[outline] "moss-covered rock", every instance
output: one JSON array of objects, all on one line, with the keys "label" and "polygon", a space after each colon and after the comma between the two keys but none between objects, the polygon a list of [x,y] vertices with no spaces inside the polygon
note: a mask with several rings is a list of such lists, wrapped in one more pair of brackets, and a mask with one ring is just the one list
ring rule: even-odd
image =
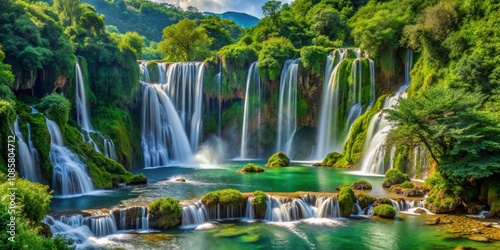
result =
[{"label": "moss-covered rock", "polygon": [[406,181],[402,183],[400,187],[404,189],[411,189],[415,187],[415,185],[410,181]]},{"label": "moss-covered rock", "polygon": [[381,204],[393,205],[392,204],[392,203],[391,199],[387,198],[379,198],[375,201],[375,205],[377,206]]},{"label": "moss-covered rock", "polygon": [[218,190],[210,192],[205,194],[201,199],[205,206],[210,206],[218,204],[227,205],[238,205],[242,202],[244,198],[241,193],[240,191],[233,189],[224,189],[222,190]]},{"label": "moss-covered rock", "polygon": [[391,219],[395,217],[397,213],[396,209],[393,206],[385,204],[383,204],[375,207],[373,213],[374,211],[374,215],[376,215],[380,217],[385,218]]},{"label": "moss-covered rock", "polygon": [[407,174],[402,173],[400,170],[396,169],[390,169],[386,172],[385,177],[385,178],[383,186],[386,187],[391,186],[396,184],[400,184],[406,181],[410,181],[410,179]]},{"label": "moss-covered rock", "polygon": [[264,192],[260,191],[256,191],[253,193],[254,197],[252,201],[252,204],[254,208],[256,218],[264,218],[265,213],[267,208],[267,202],[266,204],[267,196]]},{"label": "moss-covered rock", "polygon": [[152,228],[162,230],[177,226],[180,224],[182,213],[182,208],[178,200],[170,197],[161,198],[154,201],[149,204],[149,218],[150,224]]},{"label": "moss-covered rock", "polygon": [[364,180],[360,180],[351,184],[352,189],[357,190],[371,190],[372,188],[372,186],[368,181]]},{"label": "moss-covered rock", "polygon": [[350,187],[350,185],[346,184],[341,184],[335,189],[338,191],[339,191],[344,187]]},{"label": "moss-covered rock", "polygon": [[269,167],[282,167],[289,166],[290,161],[287,155],[281,151],[274,154],[269,158],[267,163],[266,166]]},{"label": "moss-covered rock", "polygon": [[360,207],[363,209],[367,207],[371,204],[375,202],[377,199],[374,197],[364,193],[357,193],[356,196]]},{"label": "moss-covered rock", "polygon": [[316,163],[312,165],[315,166],[328,166],[342,168],[349,168],[351,167],[350,163],[346,160],[345,159],[344,155],[336,152],[330,152],[321,163]]},{"label": "moss-covered rock", "polygon": [[245,173],[252,173],[261,172],[265,172],[265,169],[259,166],[257,166],[251,163],[248,163],[242,168],[238,170],[238,172]]},{"label": "moss-covered rock", "polygon": [[434,213],[449,213],[455,211],[456,207],[461,203],[461,199],[457,196],[454,193],[448,186],[446,182],[439,173],[440,172],[435,172],[434,174],[426,179],[425,184],[432,187],[432,188],[426,200],[425,207],[429,210]]},{"label": "moss-covered rock", "polygon": [[340,208],[341,216],[344,217],[349,217],[352,211],[355,202],[356,202],[357,198],[354,192],[351,187],[347,186],[343,186],[338,195],[338,199]]}]

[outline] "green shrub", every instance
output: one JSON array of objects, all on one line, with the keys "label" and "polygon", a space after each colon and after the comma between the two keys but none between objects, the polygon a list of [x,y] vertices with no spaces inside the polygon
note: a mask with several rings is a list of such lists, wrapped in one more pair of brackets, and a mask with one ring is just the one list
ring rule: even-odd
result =
[{"label": "green shrub", "polygon": [[413,183],[410,181],[406,181],[401,184],[401,188],[410,189],[414,188],[415,187]]},{"label": "green shrub", "polygon": [[226,189],[222,190],[219,190],[210,192],[204,195],[201,199],[202,202],[207,206],[215,205],[219,203],[223,205],[235,205],[240,204],[243,200],[244,199],[240,191],[233,189]]},{"label": "green shrub", "polygon": [[342,187],[338,195],[338,201],[340,206],[341,216],[344,217],[349,217],[352,211],[353,207],[353,205],[356,201],[356,196],[354,192],[351,187],[347,186],[343,186],[345,187]]},{"label": "green shrub", "polygon": [[352,183],[351,187],[356,190],[371,190],[372,188],[372,186],[368,181],[364,180],[360,180],[353,183]]},{"label": "green shrub", "polygon": [[170,228],[179,225],[182,214],[182,208],[178,200],[170,197],[161,198],[154,201],[149,204],[149,220],[151,223],[151,227],[157,229],[161,229],[159,230]]},{"label": "green shrub", "polygon": [[265,172],[265,169],[259,166],[257,166],[251,163],[249,163],[244,166],[244,167],[239,170],[238,171],[238,172],[247,173],[261,172]]},{"label": "green shrub", "polygon": [[68,121],[71,108],[71,104],[68,99],[67,99],[62,95],[53,93],[45,96],[41,99],[41,103],[37,107],[40,111],[44,113],[48,118],[56,122],[60,128],[64,128],[64,126]]},{"label": "green shrub", "polygon": [[294,58],[296,53],[294,46],[291,41],[284,37],[275,37],[267,40],[262,43],[262,48],[259,54],[258,61],[258,65],[261,76],[264,79],[273,81],[279,77],[285,60],[289,59]]},{"label": "green shrub", "polygon": [[254,199],[252,200],[252,204],[254,208],[256,215],[259,218],[263,218],[265,214],[267,208],[267,204],[266,199],[267,201],[267,196],[264,192],[260,191],[256,191],[252,194],[254,195]]},{"label": "green shrub", "polygon": [[376,215],[383,218],[387,218],[391,219],[395,217],[397,213],[396,209],[391,205],[383,204],[381,205],[379,205],[374,208],[374,215]]},{"label": "green shrub", "polygon": [[301,48],[300,53],[300,58],[301,56],[300,62],[303,67],[309,72],[316,74],[320,74],[321,73],[323,69],[321,66],[322,62],[326,59],[326,54],[327,52],[324,47],[316,46],[306,46]]},{"label": "green shrub", "polygon": [[360,192],[362,193],[357,193],[356,196],[359,203],[359,206],[363,209],[367,207],[371,204],[375,202],[376,198],[365,193],[364,193]]},{"label": "green shrub", "polygon": [[289,166],[290,161],[287,155],[281,151],[274,154],[269,158],[267,163],[266,166],[271,167],[282,167]]},{"label": "green shrub", "polygon": [[15,100],[15,96],[11,89],[6,85],[0,84],[0,99],[2,99],[6,101],[11,102]]},{"label": "green shrub", "polygon": [[391,199],[387,198],[379,198],[378,200],[377,198],[377,203],[380,204],[385,204],[392,205],[392,203]]},{"label": "green shrub", "polygon": [[406,181],[410,181],[410,180],[407,174],[402,173],[400,170],[396,169],[390,169],[386,172],[385,176],[385,180],[386,182],[390,182],[392,185],[399,184],[400,184]]}]

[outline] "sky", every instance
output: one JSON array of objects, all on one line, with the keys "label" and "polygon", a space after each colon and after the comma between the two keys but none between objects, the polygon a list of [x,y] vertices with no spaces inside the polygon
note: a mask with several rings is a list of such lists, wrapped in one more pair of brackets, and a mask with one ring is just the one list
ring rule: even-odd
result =
[{"label": "sky", "polygon": [[[228,11],[243,12],[257,17],[262,19],[263,16],[261,8],[267,0],[150,0],[156,2],[164,2],[172,4],[179,6],[185,10],[188,6],[193,6],[202,12],[209,11],[207,12],[222,13]],[[282,0],[281,3],[291,3],[293,0]]]}]

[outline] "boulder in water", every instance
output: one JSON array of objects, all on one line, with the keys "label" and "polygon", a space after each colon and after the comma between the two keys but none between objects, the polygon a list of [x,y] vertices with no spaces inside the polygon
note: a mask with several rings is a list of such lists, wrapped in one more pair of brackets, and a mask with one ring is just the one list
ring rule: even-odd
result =
[{"label": "boulder in water", "polygon": [[384,218],[392,219],[393,218],[396,216],[397,212],[396,209],[391,205],[383,204],[375,207],[373,213],[378,216]]},{"label": "boulder in water", "polygon": [[355,182],[351,185],[352,189],[357,190],[371,190],[372,188],[372,186],[368,181],[364,180],[360,180]]},{"label": "boulder in water", "polygon": [[267,163],[266,166],[269,167],[282,167],[289,166],[290,162],[289,157],[284,153],[280,151],[274,154],[269,158]]},{"label": "boulder in water", "polygon": [[238,172],[243,173],[250,173],[265,172],[265,169],[259,166],[257,166],[251,163],[248,163],[242,168],[238,170]]},{"label": "boulder in water", "polygon": [[181,178],[176,178],[175,181],[180,182],[186,182],[185,178],[179,177]]},{"label": "boulder in water", "polygon": [[430,221],[426,221],[425,224],[428,225],[435,225],[439,224],[440,220],[439,216],[438,218],[437,216],[436,218]]},{"label": "boulder in water", "polygon": [[421,214],[427,214],[426,210],[425,210],[421,208],[417,208],[414,212],[414,213]]}]

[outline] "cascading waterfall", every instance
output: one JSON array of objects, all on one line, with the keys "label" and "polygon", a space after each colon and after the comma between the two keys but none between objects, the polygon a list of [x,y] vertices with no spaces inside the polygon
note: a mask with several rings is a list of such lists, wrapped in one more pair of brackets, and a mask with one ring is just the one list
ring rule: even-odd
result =
[{"label": "cascading waterfall", "polygon": [[[257,62],[255,62],[250,65],[247,78],[244,107],[244,112],[243,121],[241,142],[240,153],[240,158],[244,159],[253,156],[258,156],[260,150],[257,148],[257,152],[250,154],[249,150],[250,128],[250,124],[251,120],[256,120],[256,124],[255,128],[261,128],[261,102],[263,94],[259,72],[258,71]],[[259,139],[258,145],[260,145],[260,136],[255,136]]]},{"label": "cascading waterfall", "polygon": [[393,150],[391,147],[391,159],[387,164],[385,161],[385,157],[387,150],[385,146],[385,142],[388,135],[389,131],[393,129],[393,125],[386,119],[387,113],[383,110],[390,109],[394,109],[400,98],[406,98],[406,93],[405,91],[409,86],[411,79],[409,74],[410,74],[412,62],[412,51],[408,50],[406,54],[405,71],[405,82],[395,95],[386,99],[382,110],[371,118],[363,151],[366,152],[361,161],[361,172],[365,174],[376,174],[383,175],[388,169],[393,167]]},{"label": "cascading waterfall", "polygon": [[[354,122],[363,112],[364,108],[364,104],[373,104],[375,100],[375,87],[374,68],[373,61],[369,59],[361,58],[359,49],[356,49],[352,52],[358,57],[353,60],[350,71],[352,82],[347,88],[340,71],[343,62],[347,57],[349,50],[345,49],[339,49],[332,52],[327,58],[321,108],[318,131],[318,143],[316,149],[315,159],[322,159],[329,153],[333,151],[338,152],[343,152],[343,147],[349,136],[349,132],[350,128]],[[363,62],[368,61],[370,75],[369,82],[370,100],[363,100],[363,86],[368,84],[363,78]]]},{"label": "cascading waterfall", "polygon": [[391,199],[392,206],[395,207],[397,212],[400,212],[407,211],[414,208],[423,208],[423,201],[415,200],[395,200]]},{"label": "cascading waterfall", "polygon": [[[157,64],[159,75],[159,82],[160,84],[164,84],[167,83],[166,74],[167,67],[166,63],[159,63]],[[150,82],[148,78],[148,81],[144,81],[149,83]],[[144,73],[146,73],[145,71]],[[149,72],[148,73],[149,75]]]},{"label": "cascading waterfall", "polygon": [[141,76],[140,81],[148,83],[150,83],[150,77],[148,67],[148,62],[142,62],[139,64]]},{"label": "cascading waterfall", "polygon": [[27,142],[25,141],[21,132],[20,125],[20,119],[18,116],[14,125],[14,132],[17,138],[18,145],[18,149],[17,160],[19,163],[20,172],[21,176],[33,182],[41,182],[41,177],[38,163],[39,159],[39,155],[32,142],[31,137],[31,130],[30,125],[31,124],[27,123],[27,127],[28,135]]},{"label": "cascading waterfall", "polygon": [[281,75],[279,95],[278,121],[277,144],[277,151],[282,151],[289,156],[293,158],[293,155],[291,151],[292,147],[293,138],[297,128],[297,81],[298,63],[298,59],[293,60],[287,60],[284,65]]},{"label": "cascading waterfall", "polygon": [[93,190],[92,182],[87,173],[86,165],[82,162],[78,156],[66,147],[65,147],[62,134],[57,124],[53,121],[46,119],[46,123],[51,137],[51,143],[50,147],[49,160],[53,167],[53,188],[56,195],[66,196],[84,194]]},{"label": "cascading waterfall", "polygon": [[429,152],[426,147],[420,144],[416,144],[418,145],[414,146],[412,154],[413,154],[413,159],[412,164],[410,164],[411,168],[406,171],[411,179],[424,180],[428,173],[428,166],[430,165],[429,160],[430,156]]},{"label": "cascading waterfall", "polygon": [[[112,140],[108,137],[94,130],[90,120],[90,116],[88,111],[86,91],[85,84],[81,68],[77,60],[75,67],[76,77],[76,97],[75,97],[77,112],[77,122],[83,130],[82,137],[88,144],[92,145],[97,152],[102,153],[109,158],[116,160],[117,159],[115,146]],[[98,145],[93,138],[94,136],[102,145],[102,152]]]},{"label": "cascading waterfall", "polygon": [[252,201],[253,201],[255,197],[249,197],[246,201],[245,211],[245,215],[244,218],[248,220],[254,220],[255,218],[255,210],[253,206]]},{"label": "cascading waterfall", "polygon": [[159,84],[142,84],[143,95],[142,114],[142,148],[144,153],[145,167],[152,167],[165,166],[173,161],[176,162],[188,162],[192,157],[192,151],[186,134],[181,121],[175,108],[165,91]]},{"label": "cascading waterfall", "polygon": [[196,202],[195,204],[183,207],[182,212],[181,223],[181,227],[184,228],[194,228],[207,222],[210,220],[208,209],[207,207],[200,202]]},{"label": "cascading waterfall", "polygon": [[218,89],[218,136],[221,137],[222,133],[222,100],[221,95],[222,95],[221,91],[222,83],[222,65],[223,64],[219,63],[219,72],[216,76],[216,78]]},{"label": "cascading waterfall", "polygon": [[264,221],[281,222],[286,222],[312,218],[336,218],[340,217],[340,209],[338,201],[336,198],[319,197],[312,195],[301,196],[301,199],[295,198],[290,198],[292,199],[270,196],[268,196],[266,201],[267,205],[267,209],[265,214]]}]

